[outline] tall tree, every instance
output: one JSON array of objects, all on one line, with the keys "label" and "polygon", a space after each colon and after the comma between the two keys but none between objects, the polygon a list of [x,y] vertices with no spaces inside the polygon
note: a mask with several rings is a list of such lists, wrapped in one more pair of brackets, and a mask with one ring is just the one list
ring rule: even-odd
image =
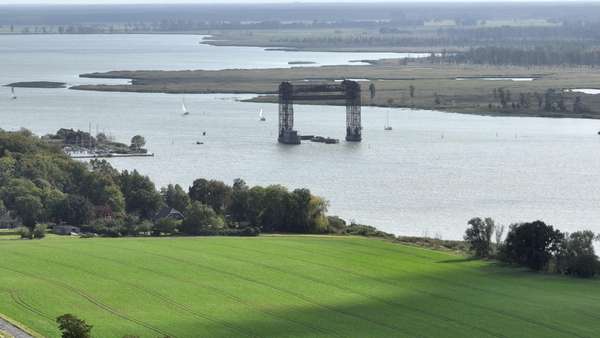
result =
[{"label": "tall tree", "polygon": [[469,245],[470,249],[476,257],[483,258],[488,257],[492,251],[491,240],[495,227],[494,221],[490,218],[473,218],[467,223],[471,226],[466,231],[464,238]]},{"label": "tall tree", "polygon": [[135,150],[140,150],[145,146],[146,142],[145,138],[143,136],[139,135],[136,135],[132,137],[131,141],[131,145],[130,147]]},{"label": "tall tree", "polygon": [[371,102],[375,97],[376,95],[376,87],[374,83],[370,83],[369,88]]},{"label": "tall tree", "polygon": [[126,170],[121,173],[119,180],[119,185],[125,198],[126,208],[127,212],[138,214],[141,218],[149,219],[153,217],[162,205],[162,196],[157,192],[154,184],[147,176],[143,176],[135,169],[132,173]]},{"label": "tall tree", "polygon": [[65,222],[68,224],[76,226],[84,225],[89,223],[93,216],[93,206],[85,197],[77,195],[68,195],[61,204],[57,213],[60,220]]},{"label": "tall tree", "polygon": [[222,213],[227,207],[229,205],[232,191],[231,188],[224,183],[216,180],[197,179],[189,189],[189,197],[193,200],[198,201],[209,206],[218,213]]},{"label": "tall tree", "polygon": [[188,207],[190,203],[190,199],[187,193],[183,190],[181,186],[177,184],[176,185],[169,184],[166,188],[162,188],[161,193],[166,204],[168,206],[177,210],[181,212],[185,211]]},{"label": "tall tree", "polygon": [[551,257],[558,252],[560,244],[565,236],[559,231],[541,221],[534,222],[517,224],[511,225],[509,232],[500,253],[503,260],[525,266],[537,271],[541,270],[546,267]]}]

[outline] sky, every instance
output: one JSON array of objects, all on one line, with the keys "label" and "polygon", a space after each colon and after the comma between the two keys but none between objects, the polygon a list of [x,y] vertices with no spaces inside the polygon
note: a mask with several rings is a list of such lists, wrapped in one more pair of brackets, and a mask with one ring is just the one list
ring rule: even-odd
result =
[{"label": "sky", "polygon": [[[0,5],[13,4],[74,4],[133,4],[137,3],[160,4],[189,3],[276,3],[303,3],[326,2],[333,3],[339,1],[333,0],[221,0],[217,1],[211,0],[177,0],[173,1],[165,0],[0,0]],[[498,2],[503,0],[430,0],[428,1],[441,2]],[[377,2],[421,2],[417,0],[374,0]],[[548,0],[529,0],[525,1],[521,0],[507,0],[513,2],[530,2],[534,1],[539,2],[548,2]],[[371,2],[368,0],[343,0],[343,2]],[[569,2],[581,2],[587,0],[558,0],[556,1]]]}]

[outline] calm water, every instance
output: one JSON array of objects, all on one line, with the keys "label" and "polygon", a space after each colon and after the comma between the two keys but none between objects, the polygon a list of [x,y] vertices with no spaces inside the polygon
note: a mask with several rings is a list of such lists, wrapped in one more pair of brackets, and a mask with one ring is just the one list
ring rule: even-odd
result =
[{"label": "calm water", "polygon": [[[272,68],[293,67],[287,62],[300,61],[316,62],[308,66],[348,64],[361,64],[353,61],[359,60],[387,58],[402,56],[426,56],[426,54],[388,53],[346,53],[266,51],[262,48],[248,47],[218,47],[200,44],[204,36],[184,35],[34,35],[27,36],[0,36],[0,73],[2,84],[19,81],[36,80],[65,82],[73,85],[78,84],[95,83],[90,79],[79,79],[78,75],[85,72],[120,70],[179,70],[202,69],[214,70],[233,68]],[[104,84],[108,80],[99,80]]]},{"label": "calm water", "polygon": [[[62,127],[87,129],[89,124],[126,142],[134,133],[144,135],[155,158],[110,160],[119,168],[136,169],[151,176],[159,185],[177,183],[187,186],[196,178],[204,177],[230,181],[240,176],[251,184],[282,183],[290,188],[307,187],[331,201],[330,212],[400,234],[461,237],[466,221],[473,216],[490,216],[504,223],[539,219],[553,223],[566,231],[585,227],[600,232],[600,136],[600,121],[562,119],[486,117],[399,109],[364,108],[364,139],[363,143],[330,145],[307,143],[294,147],[279,145],[276,141],[276,105],[243,103],[236,100],[250,96],[218,95],[186,95],[186,102],[192,114],[186,117],[180,115],[181,96],[160,94],[108,93],[42,89],[18,89],[19,100],[10,100],[8,88],[0,93],[0,127],[10,130],[24,126],[39,134],[53,132]],[[365,54],[301,53],[267,52],[254,48],[207,47],[197,44],[198,36],[83,36],[33,37],[0,37],[0,75],[3,82],[26,80],[65,80],[76,83],[76,73],[114,69],[173,69],[287,66],[289,60],[317,60],[329,64],[365,58]],[[344,107],[297,106],[296,128],[302,133],[344,138]],[[394,131],[383,131],[388,111]],[[267,122],[258,122],[258,108],[264,109]]]}]

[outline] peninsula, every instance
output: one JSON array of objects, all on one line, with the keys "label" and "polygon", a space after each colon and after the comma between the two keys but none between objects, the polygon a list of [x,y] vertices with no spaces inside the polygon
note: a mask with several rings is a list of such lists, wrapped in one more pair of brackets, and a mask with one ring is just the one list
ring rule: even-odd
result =
[{"label": "peninsula", "polygon": [[[251,101],[264,102],[275,102],[278,85],[283,81],[301,82],[307,80],[331,82],[347,79],[359,79],[363,94],[363,106],[401,107],[483,115],[588,118],[600,118],[600,95],[586,94],[572,89],[600,88],[600,71],[592,67],[539,66],[535,67],[515,66],[500,66],[434,63],[423,60],[385,59],[371,62],[367,65],[356,65],[262,69],[251,69],[176,71],[114,71],[103,73],[81,74],[85,78],[116,79],[131,79],[131,85],[79,85],[70,89],[121,92],[180,93],[212,93],[259,94]],[[319,101],[313,104],[340,104],[335,102]]]}]

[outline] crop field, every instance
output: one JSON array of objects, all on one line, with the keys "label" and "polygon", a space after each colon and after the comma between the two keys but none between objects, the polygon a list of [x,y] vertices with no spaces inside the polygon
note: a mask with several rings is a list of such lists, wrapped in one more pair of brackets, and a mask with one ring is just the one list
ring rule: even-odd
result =
[{"label": "crop field", "polygon": [[600,330],[600,282],[532,273],[483,261],[475,261],[451,254],[382,241],[348,237],[263,236],[254,238],[76,239],[52,237],[40,241],[0,240],[0,313],[46,336],[59,337],[54,318],[65,313],[72,313],[94,326],[92,331],[93,337],[121,337],[128,334],[146,337],[509,337],[597,337]]}]

